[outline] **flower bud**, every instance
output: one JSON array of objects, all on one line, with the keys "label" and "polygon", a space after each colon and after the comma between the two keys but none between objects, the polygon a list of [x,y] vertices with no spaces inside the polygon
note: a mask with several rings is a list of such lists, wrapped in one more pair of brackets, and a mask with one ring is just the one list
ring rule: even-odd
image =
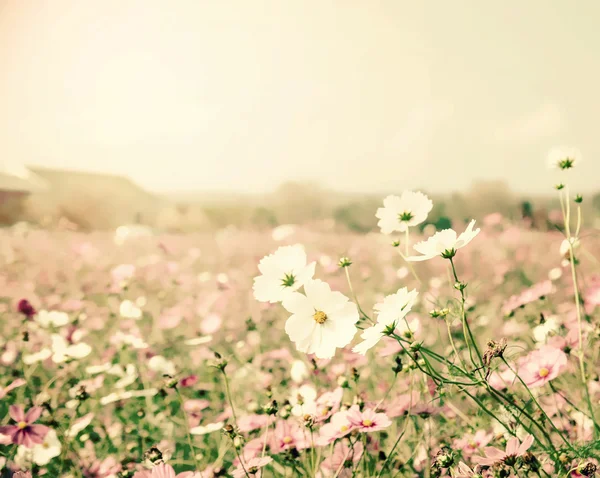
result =
[{"label": "flower bud", "polygon": [[150,449],[146,450],[144,454],[144,458],[154,464],[158,464],[162,462],[163,460],[163,455],[161,451],[156,447],[151,447]]},{"label": "flower bud", "polygon": [[341,268],[345,268],[350,266],[351,264],[352,266],[352,261],[347,257],[343,257],[339,259],[338,266]]}]

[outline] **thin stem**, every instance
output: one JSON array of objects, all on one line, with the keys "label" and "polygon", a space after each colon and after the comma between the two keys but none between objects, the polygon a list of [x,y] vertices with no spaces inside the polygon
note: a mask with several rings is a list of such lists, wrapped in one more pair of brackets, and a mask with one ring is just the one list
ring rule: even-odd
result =
[{"label": "thin stem", "polygon": [[196,470],[196,471],[201,474],[199,464],[197,460],[195,448],[193,444],[188,418],[185,413],[184,402],[183,398],[178,388],[176,386],[175,391],[179,401],[181,411],[183,415],[184,424],[185,424],[187,438],[190,449]]},{"label": "thin stem", "polygon": [[233,444],[234,450],[236,455],[245,474],[247,478],[250,478],[250,476],[245,466],[241,456],[240,455],[235,444]]},{"label": "thin stem", "polygon": [[525,388],[530,396],[533,402],[542,413],[545,418],[559,435],[565,443],[573,451],[575,451],[570,443],[558,429],[554,424],[554,423],[546,413],[537,400],[531,391],[531,390],[526,384],[517,372],[512,368],[504,357],[502,357],[502,361],[505,363],[508,368],[516,377]]},{"label": "thin stem", "polygon": [[[465,305],[466,299],[463,287],[461,287],[459,291],[461,296],[461,318],[463,325],[463,333],[465,337],[465,341],[467,345],[469,352],[470,358],[473,365],[478,366],[473,358],[471,347],[469,344],[469,337],[479,359],[479,365],[483,365],[482,357],[470,328],[467,318],[466,314]],[[457,283],[461,283],[457,275],[455,265],[452,257],[449,258],[454,278]]]},{"label": "thin stem", "polygon": [[493,388],[488,386],[488,391],[492,397],[508,411],[514,417],[518,424],[522,426],[526,431],[532,435],[536,435],[532,431],[531,427],[529,427],[521,420],[519,416],[513,413],[507,406],[515,408],[531,422],[531,424],[536,426],[544,436],[548,442],[549,448],[543,447],[547,451],[550,449],[556,457],[557,451],[548,432],[541,425],[538,420],[535,420],[525,409],[520,407],[501,392]]},{"label": "thin stem", "polygon": [[269,426],[270,422],[269,417],[270,417],[269,415],[265,426],[265,433],[261,458],[264,458],[264,456],[266,452],[267,441]]},{"label": "thin stem", "polygon": [[[573,245],[574,240],[577,240],[581,223],[581,208],[578,209],[578,222],[576,236],[572,238],[570,231],[570,205],[568,187],[565,190],[564,207],[563,209],[566,237],[569,248],[569,259],[573,285],[578,327],[578,356],[581,379],[584,390],[587,403],[591,418],[594,424],[594,438],[598,437],[597,423],[595,417],[586,376],[585,365],[585,360],[583,346],[582,318],[579,289],[577,277],[576,268]],[[561,194],[561,206],[563,203],[563,199]]]},{"label": "thin stem", "polygon": [[356,294],[353,288],[351,281],[349,272],[348,267],[344,267],[345,273],[349,287],[355,303],[362,316],[368,319],[370,319],[370,318],[364,311],[361,307]]},{"label": "thin stem", "polygon": [[337,478],[340,473],[344,467],[346,461],[351,452],[354,452],[354,444],[350,440],[350,444],[346,453],[334,475],[333,478]]},{"label": "thin stem", "polygon": [[465,363],[461,356],[459,354],[457,350],[453,339],[449,321],[445,320],[447,326],[447,330],[450,344],[456,357],[457,357],[461,364],[463,368],[467,368]]},{"label": "thin stem", "polygon": [[387,456],[385,460],[381,469],[376,476],[376,478],[382,477],[381,476],[391,459],[396,448],[403,437],[405,435],[407,426],[409,422],[409,420],[405,420],[405,423],[404,428],[401,433],[396,440],[393,446]]},{"label": "thin stem", "polygon": [[237,429],[237,420],[231,394],[230,391],[229,383],[227,375],[223,369],[222,373],[223,373],[226,391],[227,398],[231,408],[233,419]]}]

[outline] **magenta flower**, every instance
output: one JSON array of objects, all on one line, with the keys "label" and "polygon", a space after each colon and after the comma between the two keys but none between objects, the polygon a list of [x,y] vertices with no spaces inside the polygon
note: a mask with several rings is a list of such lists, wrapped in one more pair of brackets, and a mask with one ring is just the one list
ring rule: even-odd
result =
[{"label": "magenta flower", "polygon": [[18,303],[17,307],[19,312],[26,316],[27,318],[31,318],[32,317],[36,314],[36,310],[35,309],[27,299],[21,299]]},{"label": "magenta flower", "polygon": [[23,445],[29,449],[36,444],[42,444],[45,437],[50,429],[43,425],[34,425],[33,423],[39,419],[43,410],[41,407],[32,407],[25,415],[23,407],[11,405],[9,411],[10,416],[17,424],[13,425],[0,426],[0,434],[9,436],[13,444]]},{"label": "magenta flower", "polygon": [[509,466],[513,466],[517,458],[525,454],[532,445],[534,441],[534,437],[532,435],[528,435],[521,444],[518,438],[514,437],[508,440],[505,452],[495,447],[487,447],[484,449],[485,457],[477,456],[473,456],[473,461],[481,465],[488,466],[503,462]]},{"label": "magenta flower", "polygon": [[362,432],[371,432],[380,430],[391,425],[391,421],[385,413],[377,413],[371,409],[365,409],[362,413],[357,406],[354,406],[349,409],[346,417],[352,428],[356,429]]}]

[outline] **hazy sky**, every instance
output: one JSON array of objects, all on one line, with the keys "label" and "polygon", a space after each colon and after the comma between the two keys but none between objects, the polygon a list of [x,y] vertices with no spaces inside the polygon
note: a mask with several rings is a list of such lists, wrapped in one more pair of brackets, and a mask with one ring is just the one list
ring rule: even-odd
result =
[{"label": "hazy sky", "polygon": [[226,189],[248,191],[271,189],[286,179],[312,179],[342,190],[383,191],[421,187],[436,191],[462,189],[478,178],[506,178],[515,190],[544,192],[557,180],[545,167],[545,153],[553,146],[565,144],[579,147],[586,161],[572,181],[582,190],[600,189],[600,28],[600,2],[596,0],[421,1],[383,0],[171,0],[0,0],[0,161],[121,173],[154,190]]}]

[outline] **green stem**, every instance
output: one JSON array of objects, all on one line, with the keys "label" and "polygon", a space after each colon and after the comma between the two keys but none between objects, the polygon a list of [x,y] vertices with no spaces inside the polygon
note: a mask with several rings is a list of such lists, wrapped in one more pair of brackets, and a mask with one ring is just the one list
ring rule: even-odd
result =
[{"label": "green stem", "polygon": [[503,356],[502,360],[506,365],[511,372],[516,376],[520,383],[524,386],[527,391],[533,402],[541,412],[545,418],[550,424],[556,433],[558,433],[567,446],[573,451],[575,450],[568,440],[564,436],[558,429],[534,396],[530,389],[519,375],[509,364]]},{"label": "green stem", "polygon": [[353,297],[355,303],[362,316],[370,320],[370,318],[364,311],[361,307],[356,294],[353,288],[350,277],[348,269],[348,267],[344,267],[345,273],[349,287],[351,293]]},{"label": "green stem", "polygon": [[570,205],[568,189],[566,187],[564,206],[563,205],[563,198],[560,194],[561,205],[563,210],[566,236],[567,241],[569,248],[569,259],[573,285],[578,327],[578,354],[580,373],[582,384],[591,418],[594,424],[594,438],[598,439],[598,425],[595,418],[593,405],[592,404],[585,369],[585,358],[583,346],[582,318],[579,289],[576,270],[573,245],[573,239],[577,240],[581,223],[581,209],[578,210],[578,222],[576,236],[572,239],[570,231]]},{"label": "green stem", "polygon": [[235,409],[233,404],[232,397],[230,391],[229,383],[227,375],[223,369],[222,371],[224,378],[225,385],[226,391],[226,395],[231,408],[233,420],[236,427],[237,429],[237,418],[235,413]]},{"label": "green stem", "polygon": [[197,472],[201,473],[200,470],[199,464],[197,460],[195,447],[194,447],[189,424],[188,418],[185,412],[184,401],[179,389],[175,386],[175,391],[178,398],[186,430],[186,433],[188,442],[196,470]]},{"label": "green stem", "polygon": [[[465,305],[466,299],[464,289],[461,287],[459,291],[461,296],[461,320],[463,324],[463,332],[468,349],[471,360],[474,366],[479,367],[483,365],[482,357],[469,325],[466,314]],[[454,278],[456,283],[461,283],[457,275],[455,265],[452,257],[449,258]],[[469,344],[469,338],[472,343],[477,355],[479,359],[479,364],[477,364],[473,358],[471,347]]]}]

